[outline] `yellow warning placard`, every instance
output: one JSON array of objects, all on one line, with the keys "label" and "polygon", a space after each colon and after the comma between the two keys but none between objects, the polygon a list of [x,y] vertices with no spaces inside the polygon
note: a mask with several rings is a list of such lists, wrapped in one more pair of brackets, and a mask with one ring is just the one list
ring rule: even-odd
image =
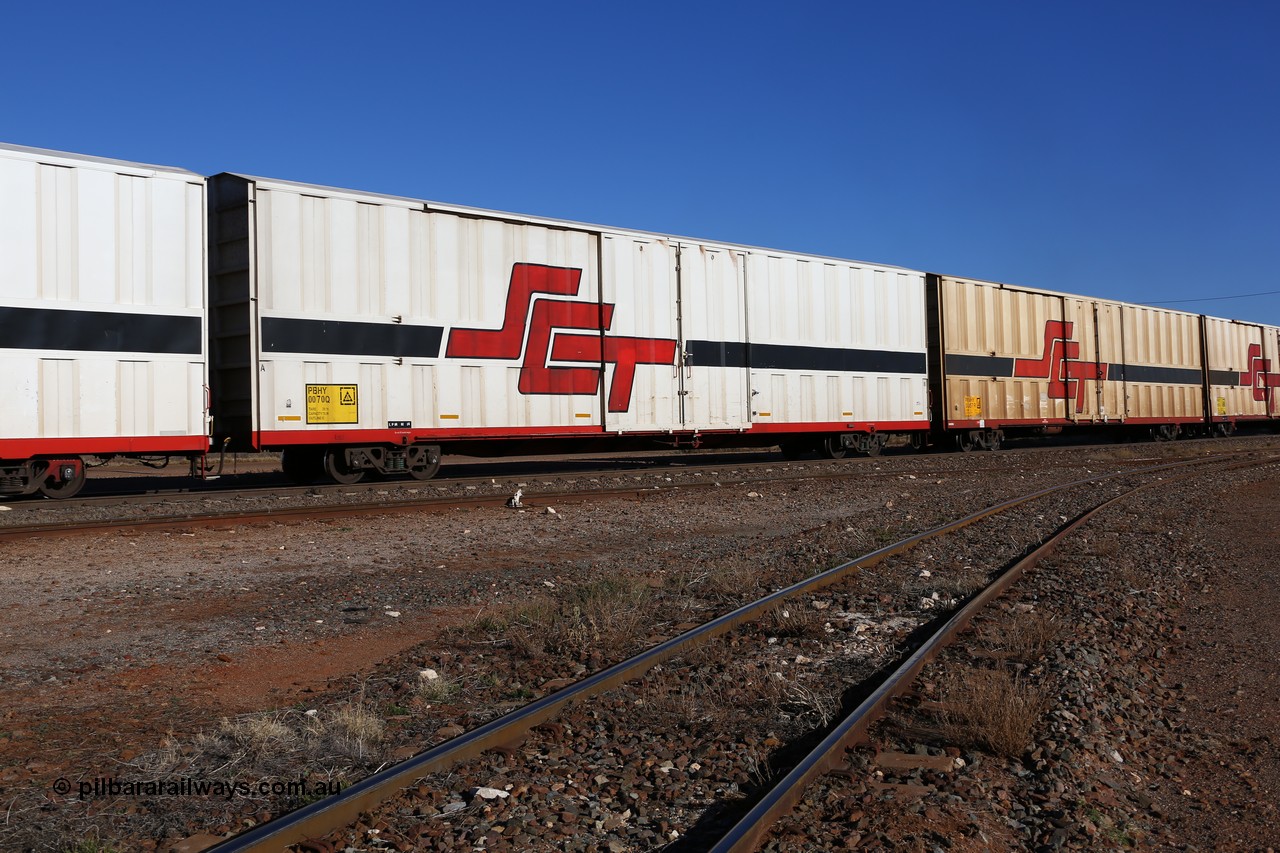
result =
[{"label": "yellow warning placard", "polygon": [[354,424],[358,422],[358,387],[354,385],[333,385],[307,384],[306,389],[306,418],[308,424]]},{"label": "yellow warning placard", "polygon": [[982,412],[981,399],[979,396],[964,396],[964,402],[965,418],[972,418],[980,417]]},{"label": "yellow warning placard", "polygon": [[1216,406],[1217,414],[1224,416],[1227,414],[1227,403],[1226,398],[1221,396],[1216,398]]}]

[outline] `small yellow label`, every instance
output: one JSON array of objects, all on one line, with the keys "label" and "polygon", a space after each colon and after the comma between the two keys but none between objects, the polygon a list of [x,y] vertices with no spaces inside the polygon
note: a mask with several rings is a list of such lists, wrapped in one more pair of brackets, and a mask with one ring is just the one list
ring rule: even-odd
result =
[{"label": "small yellow label", "polygon": [[981,398],[978,396],[964,396],[965,418],[975,418],[981,416]]},{"label": "small yellow label", "polygon": [[1217,415],[1227,415],[1227,403],[1226,398],[1221,396],[1216,398]]},{"label": "small yellow label", "polygon": [[300,415],[285,415],[281,416],[278,416],[278,421],[286,422],[290,422],[301,421],[302,419]]},{"label": "small yellow label", "polygon": [[356,424],[358,420],[358,387],[354,385],[319,385],[307,384],[306,389],[307,401],[306,414],[307,424]]},{"label": "small yellow label", "polygon": [[441,419],[445,419],[456,420],[461,418],[458,414],[440,414],[438,417]]}]

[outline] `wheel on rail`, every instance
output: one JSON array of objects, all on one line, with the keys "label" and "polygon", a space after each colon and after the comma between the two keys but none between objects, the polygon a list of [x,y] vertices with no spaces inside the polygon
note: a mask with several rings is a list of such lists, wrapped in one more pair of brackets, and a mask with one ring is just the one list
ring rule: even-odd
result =
[{"label": "wheel on rail", "polygon": [[823,456],[832,459],[841,459],[846,456],[847,450],[842,441],[841,436],[830,436],[823,439],[819,448]]},{"label": "wheel on rail", "polygon": [[86,472],[83,464],[78,461],[62,460],[50,466],[48,476],[39,483],[38,491],[45,496],[52,499],[65,499],[73,497],[81,491],[86,481]]},{"label": "wheel on rail", "polygon": [[963,452],[970,452],[976,447],[972,432],[965,431],[956,434],[956,443],[959,450]]},{"label": "wheel on rail", "polygon": [[345,449],[341,448],[330,448],[324,452],[324,469],[327,475],[336,482],[343,485],[351,485],[359,482],[364,478],[366,473],[364,469],[350,467],[347,460]]},{"label": "wheel on rail", "polygon": [[315,482],[324,472],[324,455],[322,449],[311,447],[289,447],[282,452],[281,461],[281,469],[289,480],[298,485],[309,485]]},{"label": "wheel on rail", "polygon": [[438,473],[441,462],[441,454],[440,447],[435,445],[422,448],[422,452],[408,470],[410,477],[416,480],[428,480],[432,478]]},{"label": "wheel on rail", "polygon": [[986,449],[990,451],[997,451],[1001,449],[1002,444],[1003,434],[1001,430],[990,430],[986,436]]}]

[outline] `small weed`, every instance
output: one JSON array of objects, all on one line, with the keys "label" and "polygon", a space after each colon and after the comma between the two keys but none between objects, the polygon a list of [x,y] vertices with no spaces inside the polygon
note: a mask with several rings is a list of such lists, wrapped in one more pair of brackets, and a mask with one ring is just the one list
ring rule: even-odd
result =
[{"label": "small weed", "polygon": [[117,848],[113,847],[102,841],[95,839],[81,839],[81,840],[65,848],[63,853],[117,853]]},{"label": "small weed", "polygon": [[427,671],[421,671],[419,675],[417,684],[416,693],[419,698],[429,702],[442,703],[454,698],[460,692],[460,685],[458,681],[447,676],[438,674],[433,678],[427,675]]},{"label": "small weed", "polygon": [[613,575],[565,589],[557,598],[541,596],[487,615],[478,627],[491,636],[496,633],[504,634],[513,651],[524,657],[535,657],[545,653],[585,658],[593,651],[609,652],[629,648],[651,622],[652,590],[643,580],[621,575]]},{"label": "small weed", "polygon": [[770,636],[800,638],[825,637],[824,620],[819,612],[799,603],[780,605],[767,612],[761,621],[762,628]]},{"label": "small weed", "polygon": [[1040,689],[1012,675],[1004,669],[992,670],[975,669],[962,676],[952,678],[943,689],[943,700],[947,707],[941,716],[944,733],[952,741],[985,749],[994,754],[1010,757],[1019,757],[1031,742],[1034,728],[1047,707],[1047,700]]},{"label": "small weed", "polygon": [[1034,611],[1029,613],[1018,615],[997,625],[985,627],[982,632],[982,640],[1000,657],[1026,663],[1034,663],[1048,652],[1062,632],[1062,626],[1054,617],[1041,611]]}]

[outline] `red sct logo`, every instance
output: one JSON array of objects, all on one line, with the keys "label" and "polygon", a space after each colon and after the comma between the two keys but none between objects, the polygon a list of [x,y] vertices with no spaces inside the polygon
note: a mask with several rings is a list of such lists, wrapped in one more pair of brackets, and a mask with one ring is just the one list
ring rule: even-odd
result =
[{"label": "red sct logo", "polygon": [[[577,296],[581,280],[582,269],[519,263],[513,265],[501,328],[494,330],[466,328],[451,329],[445,357],[511,360],[521,360],[517,390],[522,394],[596,394],[600,387],[603,363],[615,365],[606,405],[609,412],[627,412],[630,407],[636,366],[642,364],[674,364],[676,352],[676,340],[606,335],[614,314],[614,304],[539,297],[544,296]],[[596,366],[551,366],[551,361],[564,364]]]},{"label": "red sct logo", "polygon": [[1048,379],[1048,397],[1055,399],[1074,399],[1077,412],[1082,412],[1084,407],[1084,380],[1104,381],[1107,377],[1108,366],[1075,360],[1079,358],[1080,343],[1073,340],[1073,323],[1065,321],[1046,321],[1042,354],[1039,359],[1017,358],[1014,362],[1014,377]]}]

